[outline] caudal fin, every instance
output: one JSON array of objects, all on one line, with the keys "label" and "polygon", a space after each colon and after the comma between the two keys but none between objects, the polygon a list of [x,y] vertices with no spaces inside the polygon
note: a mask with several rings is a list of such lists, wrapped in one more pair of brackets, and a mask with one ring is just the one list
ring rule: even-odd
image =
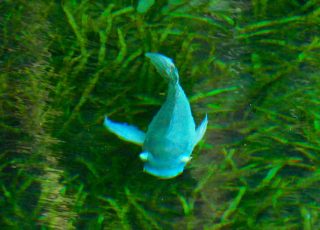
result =
[{"label": "caudal fin", "polygon": [[149,52],[144,55],[149,58],[151,58],[150,59],[152,63],[155,67],[160,75],[166,79],[175,83],[176,83],[180,80],[179,79],[178,71],[173,62],[172,59],[169,58],[161,54],[157,53],[151,53]]}]

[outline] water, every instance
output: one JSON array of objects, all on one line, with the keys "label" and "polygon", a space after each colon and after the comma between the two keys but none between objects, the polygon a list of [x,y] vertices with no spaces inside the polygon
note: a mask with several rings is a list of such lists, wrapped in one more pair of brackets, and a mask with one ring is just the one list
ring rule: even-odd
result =
[{"label": "water", "polygon": [[[0,225],[4,229],[307,229],[319,229],[319,175],[320,135],[319,20],[320,7],[318,1],[233,1],[229,0],[197,1],[172,1],[152,3],[154,1],[95,1],[33,2],[20,0],[16,1],[3,1],[0,5],[0,151]],[[197,125],[207,112],[209,119],[209,125],[204,141],[193,151],[193,159],[181,176],[169,180],[162,180],[142,172],[143,164],[139,159],[140,148],[117,139],[102,126],[104,114],[118,121],[132,123],[145,130],[165,98],[167,86],[144,56],[144,52],[160,52],[173,59],[178,67],[182,86],[190,100]]]}]

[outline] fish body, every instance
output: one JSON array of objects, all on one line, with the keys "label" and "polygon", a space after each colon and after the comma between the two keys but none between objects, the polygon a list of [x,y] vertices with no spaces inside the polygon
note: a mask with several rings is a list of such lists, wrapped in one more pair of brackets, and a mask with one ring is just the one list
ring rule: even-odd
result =
[{"label": "fish body", "polygon": [[143,151],[140,155],[140,159],[144,162],[144,171],[148,173],[163,179],[167,179],[175,177],[183,172],[186,163],[190,161],[192,152],[195,146],[201,139],[205,133],[208,121],[206,116],[198,128],[196,129],[189,102],[184,92],[179,83],[179,78],[178,71],[170,58],[158,53],[146,53],[146,57],[150,58],[160,75],[168,80],[168,91],[166,100],[156,115],[151,122],[146,133],[133,126],[114,122],[106,117],[104,124],[110,131],[122,139],[138,144],[142,146]]}]

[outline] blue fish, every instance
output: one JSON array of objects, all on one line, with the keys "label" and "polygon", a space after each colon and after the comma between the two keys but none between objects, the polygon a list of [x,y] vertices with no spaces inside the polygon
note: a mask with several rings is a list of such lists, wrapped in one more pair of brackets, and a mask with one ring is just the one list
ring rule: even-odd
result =
[{"label": "blue fish", "polygon": [[168,81],[168,92],[166,100],[159,111],[151,122],[146,133],[131,125],[112,121],[107,117],[105,117],[104,124],[107,129],[122,139],[142,146],[143,151],[140,155],[140,159],[144,162],[144,171],[148,173],[163,179],[167,179],[175,177],[183,172],[185,166],[191,159],[191,155],[194,148],[204,135],[207,127],[208,120],[206,115],[199,127],[195,128],[195,123],[191,111],[189,102],[184,92],[179,83],[179,78],[178,71],[171,59],[159,53],[145,53],[146,57],[150,58],[152,63],[155,67],[160,75]]}]

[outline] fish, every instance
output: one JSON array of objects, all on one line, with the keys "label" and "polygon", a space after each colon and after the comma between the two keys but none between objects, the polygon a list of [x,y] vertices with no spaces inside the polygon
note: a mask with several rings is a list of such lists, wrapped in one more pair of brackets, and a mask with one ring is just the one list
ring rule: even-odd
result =
[{"label": "fish", "polygon": [[178,70],[171,59],[159,53],[153,53],[149,52],[144,55],[149,58],[157,71],[168,83],[168,92],[165,101],[158,112],[154,117],[148,127],[146,133],[135,126],[124,123],[120,123],[113,121],[106,116],[104,120],[104,126],[112,133],[118,136],[120,139],[142,146],[142,151],[139,156],[144,163],[143,171],[161,179],[170,179],[182,174],[186,165],[191,159],[191,155],[194,148],[203,137],[206,131],[208,122],[208,118],[206,114],[200,125],[196,128],[188,99],[179,83],[179,77]]}]

